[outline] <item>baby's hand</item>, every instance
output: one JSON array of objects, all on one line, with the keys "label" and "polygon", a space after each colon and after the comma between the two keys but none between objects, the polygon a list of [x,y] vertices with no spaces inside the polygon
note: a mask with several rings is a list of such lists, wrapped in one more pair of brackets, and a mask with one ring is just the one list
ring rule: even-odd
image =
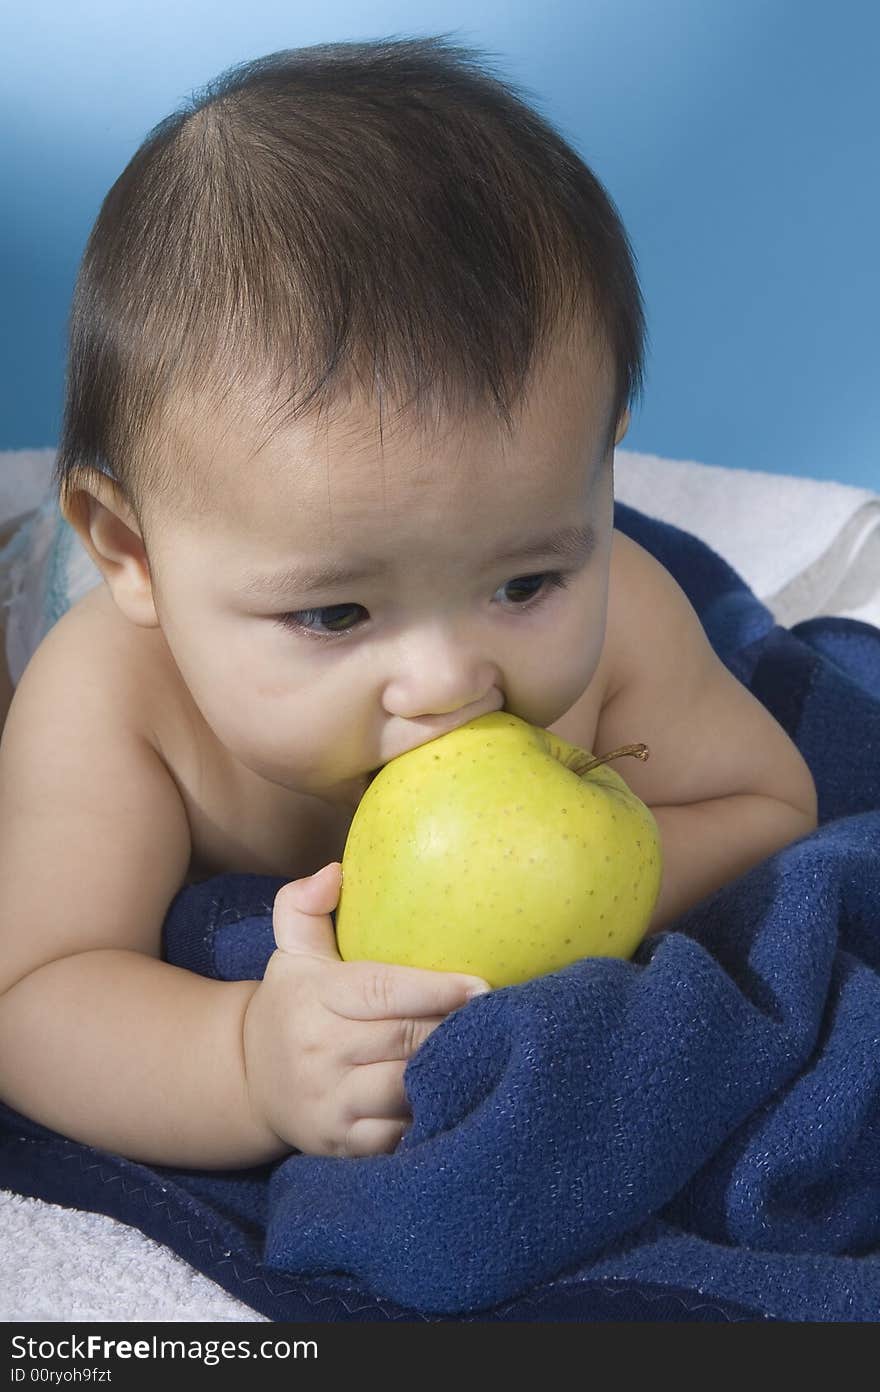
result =
[{"label": "baby's hand", "polygon": [[256,1116],[285,1143],[307,1153],[358,1156],[394,1151],[411,1119],[402,1082],[407,1061],[442,1020],[487,984],[476,977],[373,962],[344,962],[339,958],[330,914],[338,902],[342,867],[335,861],[310,878],[292,881],[280,889],[274,902],[273,924],[277,947],[248,1006],[244,1024],[245,1065],[251,1104]]}]

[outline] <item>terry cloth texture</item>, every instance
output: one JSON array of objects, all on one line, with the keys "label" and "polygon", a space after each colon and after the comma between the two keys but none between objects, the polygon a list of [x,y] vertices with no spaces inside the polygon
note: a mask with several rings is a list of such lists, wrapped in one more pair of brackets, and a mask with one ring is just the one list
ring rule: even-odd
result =
[{"label": "terry cloth texture", "polygon": [[[481,996],[443,1021],[407,1066],[406,1085],[414,1122],[394,1155],[345,1159],[293,1155],[273,1166],[221,1173],[149,1168],[67,1140],[5,1108],[0,1119],[0,1185],[27,1195],[106,1213],[142,1229],[270,1319],[735,1320],[874,1321],[880,1305],[880,630],[855,620],[815,618],[784,630],[729,566],[697,538],[618,503],[615,524],[658,557],[685,589],[721,659],[782,723],[812,768],[819,792],[820,828],[726,886],[641,947],[631,962],[589,958],[544,978]],[[168,910],[164,944],[167,960],[213,977],[258,979],[272,950],[271,905],[283,879],[227,874],[182,890]]]}]

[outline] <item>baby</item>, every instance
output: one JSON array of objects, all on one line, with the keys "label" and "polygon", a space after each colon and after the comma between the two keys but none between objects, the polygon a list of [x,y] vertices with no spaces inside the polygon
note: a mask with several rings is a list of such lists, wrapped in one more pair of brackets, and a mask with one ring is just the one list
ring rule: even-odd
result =
[{"label": "baby", "polygon": [[[503,709],[596,753],[644,740],[651,759],[616,766],[658,820],[666,868],[651,932],[817,824],[815,788],[802,757],[768,711],[723,667],[682,590],[650,554],[613,529],[613,455],[641,385],[644,331],[640,293],[627,237],[607,194],[562,137],[467,50],[430,38],[287,51],[233,70],[152,131],[106,197],[85,252],[73,304],[66,406],[56,474],[63,511],[102,579],[53,626],[30,659],[11,702],[0,748],[0,1098],[28,1116],[75,1139],[154,1165],[228,1168],[271,1162],[292,1151],[359,1156],[394,1150],[410,1120],[402,1078],[407,1061],[440,1022],[486,984],[462,975],[338,959],[333,926],[347,826],[372,774],[387,761],[487,712]],[[272,916],[277,946],[262,982],[209,980],[161,960],[162,921],[183,885],[227,871],[285,876]]]}]

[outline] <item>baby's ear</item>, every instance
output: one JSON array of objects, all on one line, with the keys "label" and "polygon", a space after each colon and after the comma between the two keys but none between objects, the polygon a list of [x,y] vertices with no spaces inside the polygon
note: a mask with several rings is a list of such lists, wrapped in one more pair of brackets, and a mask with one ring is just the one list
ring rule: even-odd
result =
[{"label": "baby's ear", "polygon": [[626,434],[630,423],[630,412],[628,408],[625,408],[618,422],[615,438],[615,446],[619,444]]},{"label": "baby's ear", "polygon": [[61,499],[61,510],[104,578],[119,609],[137,626],[157,627],[159,623],[154,604],[150,568],[143,539],[134,511],[117,483],[98,471]]}]

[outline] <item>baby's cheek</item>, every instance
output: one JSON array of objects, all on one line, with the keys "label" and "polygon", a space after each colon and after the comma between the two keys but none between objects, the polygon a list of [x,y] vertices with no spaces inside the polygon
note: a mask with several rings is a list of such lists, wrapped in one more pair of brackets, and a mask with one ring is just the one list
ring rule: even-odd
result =
[{"label": "baby's cheek", "polygon": [[548,728],[567,716],[579,719],[579,739],[583,738],[583,723],[593,729],[601,703],[601,688],[606,685],[603,641],[604,622],[591,621],[580,612],[557,624],[545,643],[536,649],[527,669],[519,674],[519,679],[510,683],[506,708],[533,724]]}]

